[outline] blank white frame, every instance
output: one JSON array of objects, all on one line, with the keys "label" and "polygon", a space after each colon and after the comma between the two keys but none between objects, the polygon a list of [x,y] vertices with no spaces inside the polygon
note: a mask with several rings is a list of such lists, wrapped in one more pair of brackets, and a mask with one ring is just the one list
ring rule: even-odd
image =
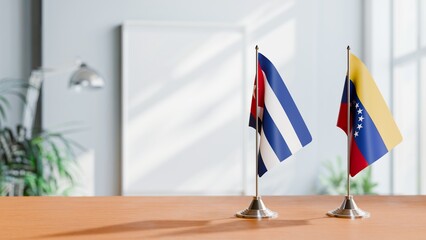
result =
[{"label": "blank white frame", "polygon": [[[245,186],[245,171],[246,133],[243,129],[247,126],[247,121],[245,111],[246,105],[245,101],[247,97],[244,92],[246,75],[246,58],[245,54],[246,44],[246,31],[244,27],[224,24],[202,23],[193,23],[189,22],[185,23],[167,22],[133,21],[128,21],[123,24],[122,29],[122,74],[121,97],[121,146],[122,180],[121,191],[122,195],[190,195],[229,194],[233,195],[238,194],[243,194]],[[241,35],[241,52],[242,56],[241,63],[241,95],[240,103],[241,112],[239,119],[241,127],[239,139],[241,140],[241,152],[239,160],[241,164],[239,185],[235,191],[227,192],[216,191],[210,192],[190,192],[186,191],[162,192],[155,192],[145,191],[137,192],[130,190],[126,178],[129,167],[127,161],[129,157],[128,147],[129,141],[129,135],[128,131],[129,123],[129,103],[128,99],[129,95],[129,75],[127,68],[129,61],[129,43],[128,45],[129,38],[128,34],[129,30],[139,29],[141,31],[148,28],[165,29],[180,29],[187,31],[205,29],[212,31],[229,31]]]}]

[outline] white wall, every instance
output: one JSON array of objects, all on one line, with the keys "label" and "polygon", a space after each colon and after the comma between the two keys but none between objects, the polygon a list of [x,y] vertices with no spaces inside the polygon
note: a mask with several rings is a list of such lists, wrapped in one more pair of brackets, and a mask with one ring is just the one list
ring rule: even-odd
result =
[{"label": "white wall", "polygon": [[[30,6],[30,0],[1,0],[0,3],[0,79],[7,78],[18,79],[26,81],[29,76],[31,69],[31,32],[30,15],[31,11]],[[14,128],[16,124],[20,122],[22,111],[22,102],[15,98],[10,98],[11,103],[11,107],[7,114],[8,117],[6,125]]]},{"label": "white wall", "polygon": [[[45,66],[58,66],[72,62],[75,57],[79,56],[99,71],[106,80],[106,87],[101,91],[76,94],[67,90],[67,75],[59,76],[44,82],[43,109],[43,125],[48,128],[72,121],[79,121],[88,126],[88,130],[74,135],[75,139],[94,153],[94,194],[99,195],[114,195],[120,193],[120,102],[121,60],[120,25],[126,20],[214,22],[245,25],[248,30],[248,52],[258,43],[263,53],[271,59],[282,74],[313,136],[313,142],[295,156],[271,171],[261,179],[261,194],[314,194],[322,160],[335,160],[336,155],[345,156],[345,136],[335,125],[343,86],[346,63],[346,47],[349,43],[356,54],[362,57],[362,1],[354,0],[303,0],[263,1],[259,0],[239,1],[186,1],[90,0],[44,0],[43,5],[43,62]],[[254,70],[248,79],[250,83],[254,75]],[[251,84],[247,88],[250,92]]]}]

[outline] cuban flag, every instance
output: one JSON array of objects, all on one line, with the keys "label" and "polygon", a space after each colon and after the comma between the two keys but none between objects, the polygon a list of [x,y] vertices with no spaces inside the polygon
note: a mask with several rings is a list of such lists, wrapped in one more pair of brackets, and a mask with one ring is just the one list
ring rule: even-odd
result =
[{"label": "cuban flag", "polygon": [[258,160],[258,173],[260,177],[273,167],[280,163],[306,145],[312,141],[312,137],[285,84],[283,80],[274,66],[267,58],[258,52],[258,106],[256,107],[256,101],[255,97],[256,85],[254,87],[254,91],[252,99],[249,126],[256,129],[256,108],[258,113],[259,130],[260,138]]},{"label": "cuban flag", "polygon": [[[347,94],[347,89],[348,79],[346,78],[337,124],[350,138],[350,174],[352,177],[387,153],[394,147],[402,141],[402,136],[380,92],[367,68],[352,52],[350,55],[350,103],[348,103]],[[347,123],[348,107],[350,107],[350,132],[348,133]]]}]

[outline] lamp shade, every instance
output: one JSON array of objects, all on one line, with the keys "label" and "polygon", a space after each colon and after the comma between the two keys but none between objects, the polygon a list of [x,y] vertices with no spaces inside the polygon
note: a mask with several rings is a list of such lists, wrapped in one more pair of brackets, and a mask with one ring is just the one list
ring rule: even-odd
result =
[{"label": "lamp shade", "polygon": [[84,63],[82,63],[75,72],[71,76],[69,84],[70,88],[79,89],[83,88],[96,89],[102,88],[104,85],[104,81],[103,79],[96,71],[89,67]]}]

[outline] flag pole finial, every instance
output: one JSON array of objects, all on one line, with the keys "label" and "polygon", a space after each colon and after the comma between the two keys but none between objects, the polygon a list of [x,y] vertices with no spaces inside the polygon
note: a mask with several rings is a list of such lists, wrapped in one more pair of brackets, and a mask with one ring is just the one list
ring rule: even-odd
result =
[{"label": "flag pole finial", "polygon": [[347,47],[348,52],[349,51],[351,50],[351,49],[349,45]]}]

